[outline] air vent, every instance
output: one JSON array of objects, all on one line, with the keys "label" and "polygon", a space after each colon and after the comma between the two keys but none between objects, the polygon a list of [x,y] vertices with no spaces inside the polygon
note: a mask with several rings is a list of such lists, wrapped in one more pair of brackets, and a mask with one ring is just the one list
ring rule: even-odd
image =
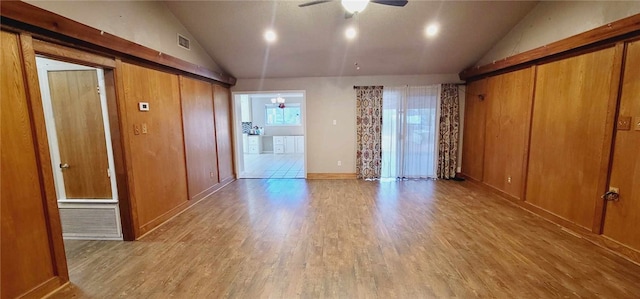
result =
[{"label": "air vent", "polygon": [[75,207],[71,208],[59,207],[60,215],[63,233],[63,238],[74,239],[122,239],[119,224],[118,209],[116,204],[110,205],[102,204],[104,205],[95,205],[92,207]]},{"label": "air vent", "polygon": [[182,35],[178,34],[178,45],[183,48],[189,50],[190,50],[190,40],[186,37]]}]

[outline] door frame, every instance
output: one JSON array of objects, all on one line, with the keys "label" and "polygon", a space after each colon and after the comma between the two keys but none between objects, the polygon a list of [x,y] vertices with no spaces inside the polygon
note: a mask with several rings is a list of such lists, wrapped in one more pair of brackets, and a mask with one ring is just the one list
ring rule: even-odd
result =
[{"label": "door frame", "polygon": [[[50,150],[52,167],[54,171],[54,180],[58,197],[58,203],[118,203],[117,183],[113,172],[114,168],[113,147],[111,141],[111,133],[107,107],[107,99],[105,90],[104,71],[100,68],[96,68],[68,63],[39,56],[36,60],[37,67],[40,80],[40,86],[44,109],[46,126]],[[95,70],[97,73],[97,77],[100,93],[99,93],[106,147],[109,171],[109,178],[111,185],[111,199],[67,199],[63,173],[57,165],[62,162],[60,155],[58,139],[54,116],[53,107],[51,99],[49,82],[42,79],[47,78],[48,71],[74,71],[77,70]],[[44,65],[44,63],[52,63],[56,65]]]},{"label": "door frame", "polygon": [[302,122],[304,138],[304,177],[306,180],[308,171],[307,155],[308,151],[307,122],[308,115],[306,109],[306,105],[307,99],[306,94],[306,90],[266,90],[262,91],[234,91],[231,93],[232,101],[232,126],[234,150],[234,162],[237,178],[244,178],[244,164],[243,139],[241,111],[241,104],[240,95],[271,94],[275,94],[298,93],[302,94],[301,110],[302,116]]},{"label": "door frame", "polygon": [[[31,66],[26,67],[26,72],[32,74],[27,77],[30,85],[37,90],[38,99],[40,96],[40,91],[35,60],[37,54],[48,58],[95,68],[103,69],[105,82],[105,91],[107,102],[106,110],[108,114],[114,166],[112,173],[117,183],[117,194],[121,228],[123,240],[130,241],[136,240],[134,220],[134,210],[129,191],[130,187],[129,177],[125,155],[125,144],[122,123],[123,116],[119,109],[122,104],[117,85],[117,61],[112,57],[105,56],[37,39],[30,39],[31,48],[34,54]],[[42,121],[36,126],[39,136],[46,136],[44,114]],[[48,146],[46,156],[49,156]],[[43,159],[44,163],[50,159]]]}]

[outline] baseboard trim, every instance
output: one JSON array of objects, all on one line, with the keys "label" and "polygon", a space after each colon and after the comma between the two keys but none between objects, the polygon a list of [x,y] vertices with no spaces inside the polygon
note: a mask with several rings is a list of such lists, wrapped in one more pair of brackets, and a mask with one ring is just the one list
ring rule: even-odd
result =
[{"label": "baseboard trim", "polygon": [[307,173],[307,179],[314,180],[355,180],[357,177],[355,173]]},{"label": "baseboard trim", "polygon": [[70,283],[64,280],[58,276],[54,276],[39,285],[19,296],[16,298],[45,298],[50,296],[54,294]]},{"label": "baseboard trim", "polygon": [[560,227],[567,233],[579,238],[582,238],[592,243],[640,266],[640,251],[627,246],[604,235],[595,233],[588,228],[576,224],[560,216],[532,204],[526,201],[510,195],[482,182],[476,180],[465,175],[463,175],[467,181],[501,197],[521,208],[526,211]]}]

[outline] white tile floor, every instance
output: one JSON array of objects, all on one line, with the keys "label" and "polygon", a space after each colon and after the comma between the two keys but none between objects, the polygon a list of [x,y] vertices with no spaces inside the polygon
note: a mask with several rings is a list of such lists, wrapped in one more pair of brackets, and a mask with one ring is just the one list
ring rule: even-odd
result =
[{"label": "white tile floor", "polygon": [[244,166],[245,170],[243,176],[245,178],[305,178],[304,161],[304,154],[244,154]]}]

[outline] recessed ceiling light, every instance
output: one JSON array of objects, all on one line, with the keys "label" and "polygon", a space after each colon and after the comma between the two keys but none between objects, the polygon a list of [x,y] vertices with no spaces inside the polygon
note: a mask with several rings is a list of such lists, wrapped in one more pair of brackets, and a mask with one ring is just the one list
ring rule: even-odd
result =
[{"label": "recessed ceiling light", "polygon": [[277,38],[277,37],[276,33],[272,30],[267,30],[266,32],[265,30],[264,36],[265,40],[270,43],[274,42]]},{"label": "recessed ceiling light", "polygon": [[435,24],[434,24],[427,26],[425,30],[425,34],[429,37],[433,37],[436,36],[439,30],[439,26]]},{"label": "recessed ceiling light", "polygon": [[356,29],[352,27],[348,27],[345,32],[345,37],[346,35],[347,39],[354,39],[356,37],[357,33]]}]

